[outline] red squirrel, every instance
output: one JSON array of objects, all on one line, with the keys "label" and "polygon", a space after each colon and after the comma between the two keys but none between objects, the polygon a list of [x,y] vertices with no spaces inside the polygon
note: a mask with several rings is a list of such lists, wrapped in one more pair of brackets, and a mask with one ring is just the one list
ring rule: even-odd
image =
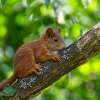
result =
[{"label": "red squirrel", "polygon": [[58,61],[62,58],[59,55],[54,53],[54,52],[59,50],[65,47],[64,41],[61,37],[60,35],[60,31],[57,29],[48,28],[45,33],[39,40],[35,41],[34,41],[30,43],[25,44],[20,47],[15,54],[13,62],[14,69],[14,73],[11,78],[0,83],[0,90],[2,90],[5,86],[9,85],[15,80],[17,79],[15,78],[22,78],[34,73],[34,74],[38,74],[38,73],[41,69],[41,65],[38,64],[38,62],[42,62],[50,60],[57,61]]}]

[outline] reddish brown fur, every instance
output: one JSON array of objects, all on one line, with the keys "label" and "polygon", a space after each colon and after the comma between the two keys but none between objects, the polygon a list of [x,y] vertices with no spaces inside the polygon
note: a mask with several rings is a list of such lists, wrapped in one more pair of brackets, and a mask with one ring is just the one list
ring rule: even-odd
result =
[{"label": "reddish brown fur", "polygon": [[40,68],[41,66],[37,63],[40,62],[41,62],[49,60],[53,60],[55,61],[60,60],[60,57],[56,54],[53,53],[53,52],[63,48],[64,47],[64,43],[62,38],[60,37],[59,32],[58,30],[54,30],[50,28],[48,28],[45,34],[40,40],[26,44],[21,46],[17,51],[15,55],[13,65],[14,63],[14,70],[16,74],[13,75],[13,78],[9,79],[10,80],[4,81],[4,82],[0,84],[0,89],[3,89],[4,86],[8,84],[11,84],[13,80],[13,79],[18,78],[20,78],[28,76],[29,74],[33,74],[33,73],[37,74],[40,70],[42,68]]}]

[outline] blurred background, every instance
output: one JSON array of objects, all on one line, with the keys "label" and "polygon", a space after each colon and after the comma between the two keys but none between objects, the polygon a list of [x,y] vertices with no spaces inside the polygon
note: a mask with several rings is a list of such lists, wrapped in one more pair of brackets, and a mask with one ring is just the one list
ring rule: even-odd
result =
[{"label": "blurred background", "polygon": [[[90,28],[94,25],[100,21],[100,0],[0,0],[0,82],[5,79],[11,76],[12,74],[13,69],[13,65],[12,63],[13,57],[18,47],[24,43],[32,41],[39,38],[43,33],[44,32],[42,31],[46,29],[46,27],[51,26],[54,28],[60,27],[61,31],[61,35],[64,39],[67,46],[75,41],[81,37]],[[55,83],[47,88],[40,94],[38,96],[34,97],[34,100],[100,100],[100,55],[98,55],[83,65],[74,70],[69,74],[64,76],[59,80]]]}]

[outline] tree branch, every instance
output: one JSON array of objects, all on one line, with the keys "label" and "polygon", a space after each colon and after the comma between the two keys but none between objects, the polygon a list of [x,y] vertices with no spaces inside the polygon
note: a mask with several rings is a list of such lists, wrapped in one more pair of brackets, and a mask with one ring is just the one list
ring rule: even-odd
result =
[{"label": "tree branch", "polygon": [[60,77],[74,69],[80,65],[84,63],[89,59],[100,53],[100,23],[99,23],[92,28],[82,37],[77,41],[70,45],[70,46],[59,51],[59,55],[61,55],[63,59],[61,62],[58,62],[48,61],[44,63],[41,63],[42,67],[42,70],[40,74],[36,76],[36,75],[29,76],[25,78],[21,79],[17,79],[12,85],[17,91],[16,96],[13,97],[14,100],[16,98],[20,100],[28,98],[30,95],[34,95],[36,94],[50,85],[60,78]]}]

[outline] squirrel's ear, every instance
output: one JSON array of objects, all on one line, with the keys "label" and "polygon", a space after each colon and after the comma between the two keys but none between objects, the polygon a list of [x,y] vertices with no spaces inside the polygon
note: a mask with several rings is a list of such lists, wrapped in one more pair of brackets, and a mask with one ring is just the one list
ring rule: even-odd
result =
[{"label": "squirrel's ear", "polygon": [[53,37],[54,33],[53,34],[53,29],[52,28],[48,28],[46,31],[46,35],[48,38]]}]

